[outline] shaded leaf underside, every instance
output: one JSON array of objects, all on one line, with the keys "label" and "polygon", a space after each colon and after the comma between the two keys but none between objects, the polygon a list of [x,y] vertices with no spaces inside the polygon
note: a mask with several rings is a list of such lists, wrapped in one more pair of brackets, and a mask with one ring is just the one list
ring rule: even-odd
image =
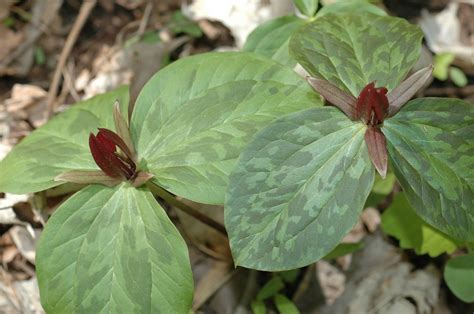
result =
[{"label": "shaded leaf underside", "polygon": [[43,307],[50,313],[71,313],[75,312],[104,313],[118,312],[163,313],[186,313],[191,306],[193,286],[192,276],[189,264],[187,248],[182,238],[163,210],[147,190],[134,188],[125,183],[114,188],[92,185],[77,193],[61,205],[49,221],[41,238],[37,254],[38,279]]},{"label": "shaded leaf underside", "polygon": [[231,247],[236,264],[255,269],[276,271],[300,267],[311,263],[323,257],[335,247],[355,223],[373,184],[374,170],[370,162],[364,140],[365,126],[348,120],[337,108],[325,107],[318,109],[310,109],[284,117],[259,132],[240,157],[237,166],[231,176],[229,188],[226,198],[225,219],[230,238]]}]

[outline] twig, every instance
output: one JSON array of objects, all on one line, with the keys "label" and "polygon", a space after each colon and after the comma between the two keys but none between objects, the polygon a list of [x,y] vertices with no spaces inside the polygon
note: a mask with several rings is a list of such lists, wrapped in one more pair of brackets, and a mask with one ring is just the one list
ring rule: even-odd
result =
[{"label": "twig", "polygon": [[73,76],[74,68],[73,62],[68,62],[66,66],[64,68],[62,72],[65,81],[68,87],[68,92],[73,98],[75,102],[79,102],[81,99],[76,89],[75,89]]},{"label": "twig", "polygon": [[55,70],[50,88],[48,92],[47,103],[47,117],[49,118],[54,111],[55,107],[55,100],[61,76],[62,71],[68,57],[90,13],[95,6],[97,0],[85,0],[82,4],[77,18],[66,40],[66,42],[62,51],[57,65]]},{"label": "twig", "polygon": [[427,96],[432,96],[453,95],[460,95],[465,97],[467,96],[474,95],[474,85],[468,85],[460,88],[456,87],[432,87],[425,90],[424,95]]},{"label": "twig", "polygon": [[227,233],[225,228],[222,224],[203,214],[194,208],[176,199],[176,197],[164,189],[153,183],[149,182],[148,181],[147,185],[155,196],[157,196],[164,200],[169,204],[174,206],[203,223],[214,229],[222,234],[227,237]]},{"label": "twig", "polygon": [[150,2],[148,2],[145,8],[142,20],[141,20],[137,34],[139,35],[137,36],[142,36],[146,29],[146,27],[149,21],[154,4],[151,0]]}]

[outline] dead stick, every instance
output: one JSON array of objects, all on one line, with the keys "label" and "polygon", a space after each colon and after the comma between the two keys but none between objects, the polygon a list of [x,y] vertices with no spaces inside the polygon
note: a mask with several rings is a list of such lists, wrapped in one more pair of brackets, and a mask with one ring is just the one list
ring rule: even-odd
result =
[{"label": "dead stick", "polygon": [[47,117],[49,118],[53,114],[55,107],[55,100],[61,76],[62,71],[69,55],[90,13],[96,4],[96,0],[85,0],[82,4],[77,18],[66,40],[66,42],[62,51],[57,65],[55,70],[50,88],[48,92],[47,103]]}]

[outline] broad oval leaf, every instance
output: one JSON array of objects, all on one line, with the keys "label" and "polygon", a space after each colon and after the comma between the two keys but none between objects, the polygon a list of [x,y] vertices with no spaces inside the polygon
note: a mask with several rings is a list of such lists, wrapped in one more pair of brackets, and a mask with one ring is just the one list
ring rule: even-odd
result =
[{"label": "broad oval leaf", "polygon": [[291,36],[301,27],[305,24],[304,20],[295,16],[284,16],[266,22],[258,26],[248,37],[242,51],[253,52],[279,62],[290,67],[294,67],[297,62],[289,53],[289,41]]},{"label": "broad oval leaf", "polygon": [[467,255],[455,257],[450,260],[447,264],[444,271],[444,277],[448,286],[453,293],[459,298],[465,302],[474,302],[474,252]]},{"label": "broad oval leaf", "polygon": [[452,238],[431,226],[418,217],[408,202],[403,192],[396,195],[389,208],[385,210],[382,216],[382,230],[386,233],[398,239],[400,243],[400,247],[406,249],[414,249],[418,255],[427,254],[433,258],[443,253],[451,253],[458,248],[458,243]]},{"label": "broad oval leaf", "polygon": [[127,87],[123,87],[113,92],[107,93],[76,104],[64,112],[53,118],[46,124],[33,132],[19,143],[0,163],[0,191],[19,194],[41,191],[61,184],[65,182],[53,181],[56,176],[66,171],[73,170],[99,170],[92,157],[88,144],[89,132],[95,132],[100,127],[114,129],[113,112],[114,101],[118,99],[122,105],[123,112],[125,112],[128,101]]},{"label": "broad oval leaf", "polygon": [[143,167],[155,175],[153,181],[174,193],[197,202],[217,204],[223,203],[229,175],[242,149],[258,130],[281,115],[322,104],[317,94],[313,92],[306,82],[291,70],[273,61],[265,59],[254,54],[234,53],[212,53],[195,56],[178,61],[160,71],[147,83],[138,98],[131,124],[131,131]]},{"label": "broad oval leaf", "polygon": [[42,304],[47,313],[112,313],[116,312],[133,313],[187,313],[191,306],[193,290],[193,282],[186,244],[164,211],[147,189],[135,189],[125,182],[114,188],[96,185],[91,185],[75,194],[58,208],[49,221],[41,237],[36,258],[38,277]]},{"label": "broad oval leaf", "polygon": [[389,155],[397,178],[406,193],[408,200],[421,218],[438,229],[455,238],[466,241],[474,242],[474,171],[474,106],[460,100],[436,98],[421,98],[410,102],[395,116],[385,121],[382,130],[386,137]]},{"label": "broad oval leaf", "polygon": [[226,197],[225,220],[235,264],[255,269],[273,271],[297,268],[311,263],[322,258],[335,247],[356,222],[374,182],[374,169],[369,158],[364,138],[366,126],[349,120],[344,114],[334,107],[324,107],[311,109],[288,115],[278,120],[258,133],[239,158],[238,163],[230,178],[229,190]]},{"label": "broad oval leaf", "polygon": [[377,86],[383,86],[390,90],[397,86],[418,59],[421,48],[422,30],[403,19],[376,15],[369,13],[346,13],[344,14],[328,14],[318,18],[297,31],[290,41],[290,54],[313,76],[322,78],[351,93],[356,97],[369,82],[376,81]]}]

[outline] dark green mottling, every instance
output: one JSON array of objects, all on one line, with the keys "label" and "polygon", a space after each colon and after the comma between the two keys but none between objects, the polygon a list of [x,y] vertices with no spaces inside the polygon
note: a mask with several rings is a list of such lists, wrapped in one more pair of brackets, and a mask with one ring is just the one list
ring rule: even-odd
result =
[{"label": "dark green mottling", "polygon": [[160,71],[146,85],[138,98],[132,120],[132,136],[137,145],[139,156],[147,161],[148,170],[155,175],[154,181],[174,193],[192,200],[205,203],[222,204],[230,173],[241,151],[256,132],[273,120],[288,113],[322,105],[318,96],[305,81],[290,69],[275,62],[250,53],[233,53],[204,54],[180,60]]},{"label": "dark green mottling", "polygon": [[95,185],[91,185],[77,193],[60,206],[49,221],[41,237],[37,253],[36,264],[42,304],[47,313],[187,313],[191,305],[193,290],[193,282],[186,245],[167,215],[148,191],[131,187],[126,182],[113,188]]},{"label": "dark green mottling", "polygon": [[293,36],[290,42],[290,52],[297,61],[313,76],[326,79],[341,88],[350,92],[356,97],[369,82],[376,81],[376,86],[385,86],[390,90],[396,87],[400,81],[404,79],[410,69],[418,59],[421,49],[422,31],[416,26],[409,23],[403,19],[376,15],[368,13],[347,13],[345,14],[327,14],[302,28]]},{"label": "dark green mottling", "polygon": [[230,179],[229,189],[226,197],[225,216],[232,251],[236,264],[246,267],[272,271],[296,268],[309,264],[323,257],[335,247],[355,223],[373,184],[374,170],[369,158],[364,139],[365,126],[351,121],[335,107],[324,107],[311,109],[288,115],[276,121],[258,133],[242,154]]},{"label": "dark green mottling", "polygon": [[396,175],[400,183],[406,192],[409,201],[416,211],[425,221],[451,236],[461,240],[473,242],[474,238],[474,106],[461,100],[437,98],[423,98],[411,101],[396,115],[386,121],[383,130],[387,139],[389,155]]},{"label": "dark green mottling", "polygon": [[299,28],[305,24],[304,20],[298,17],[292,15],[290,16],[284,16],[266,22],[258,26],[248,37],[242,50],[248,52],[253,52],[281,63],[290,67],[294,67],[296,63],[295,59],[289,55],[289,41],[292,34],[296,32]]}]

